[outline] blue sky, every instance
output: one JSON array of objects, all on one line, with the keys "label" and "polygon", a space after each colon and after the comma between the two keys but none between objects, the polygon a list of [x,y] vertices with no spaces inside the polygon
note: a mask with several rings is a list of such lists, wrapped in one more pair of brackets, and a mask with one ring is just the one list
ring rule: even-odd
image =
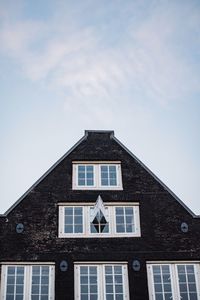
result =
[{"label": "blue sky", "polygon": [[0,157],[0,213],[4,213],[40,176],[84,135],[84,129],[111,129],[115,131],[115,136],[123,143],[167,185],[195,214],[200,214],[199,194],[200,162],[200,141],[199,137],[200,119],[200,2],[196,0],[167,1],[141,0],[114,0],[38,1],[25,0],[7,1],[0,0],[0,101],[1,105],[0,116],[0,136],[1,140]]}]

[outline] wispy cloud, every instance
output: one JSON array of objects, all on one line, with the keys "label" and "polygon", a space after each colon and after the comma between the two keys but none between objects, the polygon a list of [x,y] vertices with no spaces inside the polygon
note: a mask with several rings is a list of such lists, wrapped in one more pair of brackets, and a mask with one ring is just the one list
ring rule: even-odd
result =
[{"label": "wispy cloud", "polygon": [[[193,53],[198,51],[200,44],[199,34],[200,22],[200,8],[186,2],[170,4],[159,1],[152,1],[153,5],[148,7],[145,19],[142,19],[141,12],[136,5],[132,5],[128,0],[127,5],[132,14],[128,15],[124,29],[117,37],[115,30],[116,25],[120,24],[120,20],[115,20],[115,15],[109,24],[103,22],[106,12],[106,7],[99,13],[94,10],[94,16],[98,14],[98,21],[96,25],[88,21],[86,16],[81,16],[81,10],[85,8],[83,3],[78,12],[74,11],[73,6],[69,5],[72,16],[63,18],[58,25],[53,17],[44,21],[20,19],[10,20],[6,14],[2,15],[0,34],[1,51],[18,62],[25,76],[32,80],[42,80],[52,87],[65,90],[67,94],[77,98],[97,98],[110,99],[124,92],[131,90],[133,94],[142,92],[146,90],[147,96],[161,104],[167,104],[168,102],[184,98],[187,93],[195,89],[199,92],[199,75],[196,71],[196,66],[192,69],[190,59],[183,48],[190,50],[190,39],[193,38]],[[116,11],[122,5],[127,6],[117,1],[117,6],[109,6],[110,10]],[[58,18],[62,13],[58,7],[54,17]],[[87,9],[94,6],[88,0]],[[112,41],[112,35],[116,35],[116,40]],[[180,37],[180,27],[182,33]]]}]

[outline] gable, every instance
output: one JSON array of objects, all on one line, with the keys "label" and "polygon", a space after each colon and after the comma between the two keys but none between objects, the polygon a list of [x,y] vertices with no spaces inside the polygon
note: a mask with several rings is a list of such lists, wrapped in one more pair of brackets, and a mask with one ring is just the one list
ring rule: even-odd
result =
[{"label": "gable", "polygon": [[51,201],[54,203],[61,201],[73,201],[78,199],[78,201],[94,201],[97,195],[96,191],[89,190],[85,191],[80,190],[78,191],[72,189],[72,165],[73,161],[101,161],[105,162],[120,161],[121,163],[122,172],[123,190],[113,191],[104,190],[100,193],[104,201],[132,201],[133,199],[140,202],[142,200],[155,198],[155,195],[160,195],[160,199],[164,197],[165,200],[176,202],[188,213],[194,217],[196,217],[182,201],[167,187],[134,155],[115,137],[113,131],[85,131],[85,135],[59,160],[17,201],[3,216],[6,216],[19,206],[23,209],[28,205],[28,207],[41,205],[45,208],[47,203]]}]

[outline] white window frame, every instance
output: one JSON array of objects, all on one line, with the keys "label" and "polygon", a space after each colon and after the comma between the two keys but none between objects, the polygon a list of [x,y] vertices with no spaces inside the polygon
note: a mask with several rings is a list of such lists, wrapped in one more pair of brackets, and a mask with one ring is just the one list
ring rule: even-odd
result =
[{"label": "white window frame", "polygon": [[[109,233],[90,233],[90,208],[96,204],[94,203],[70,203],[66,205],[66,203],[59,203],[59,220],[58,237],[61,238],[97,238],[126,237],[140,237],[141,235],[140,222],[139,203],[134,202],[134,203],[110,203],[104,203],[106,208],[109,208],[108,212],[109,222]],[[64,227],[65,215],[64,213],[65,207],[82,207],[83,211],[83,233],[64,233]],[[134,216],[135,232],[126,232],[118,233],[116,230],[116,223],[115,208],[118,207],[133,207]]]},{"label": "white window frame", "polygon": [[97,280],[98,300],[105,300],[106,298],[106,294],[105,273],[105,266],[121,266],[122,268],[122,273],[123,293],[123,300],[129,300],[129,288],[128,273],[127,262],[75,262],[74,265],[74,284],[75,296],[75,300],[80,300],[80,267],[83,266],[93,266],[97,267]]},{"label": "white window frame", "polygon": [[155,295],[154,285],[153,274],[153,266],[161,266],[168,265],[169,267],[171,280],[172,296],[174,300],[179,300],[181,299],[179,285],[179,280],[177,266],[181,265],[185,266],[186,265],[193,265],[194,267],[194,271],[196,284],[197,294],[198,300],[200,299],[200,262],[194,261],[164,261],[159,262],[147,262],[147,272],[148,284],[149,296],[149,300],[156,300]]},{"label": "white window frame", "polygon": [[[119,161],[104,161],[100,162],[88,161],[75,161],[73,162],[72,163],[73,167],[72,168],[72,189],[75,190],[123,190],[122,181],[121,162]],[[95,184],[91,185],[85,185],[83,186],[78,184],[78,167],[81,166],[93,166],[94,174],[93,179]],[[117,184],[115,185],[110,185],[104,186],[106,185],[101,185],[101,166],[116,166],[116,176]]]},{"label": "white window frame", "polygon": [[51,263],[43,263],[45,262],[37,263],[27,263],[19,262],[21,263],[15,262],[12,263],[8,262],[5,262],[1,263],[1,283],[0,300],[6,300],[7,284],[7,277],[8,267],[24,267],[24,281],[23,300],[31,300],[32,282],[32,267],[37,266],[43,267],[44,266],[48,266],[49,268],[49,295],[48,300],[54,300],[55,298],[54,290],[55,280],[55,266]]}]

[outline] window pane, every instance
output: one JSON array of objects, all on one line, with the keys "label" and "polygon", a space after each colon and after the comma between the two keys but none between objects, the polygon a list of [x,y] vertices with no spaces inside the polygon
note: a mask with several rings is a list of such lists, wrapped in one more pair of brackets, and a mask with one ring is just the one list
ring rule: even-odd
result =
[{"label": "window pane", "polygon": [[116,178],[116,166],[109,166],[109,177],[112,178]]},{"label": "window pane", "polygon": [[109,185],[108,178],[102,178],[101,181],[101,185],[104,186],[108,186]]},{"label": "window pane", "polygon": [[131,233],[135,232],[134,217],[134,212],[133,207],[116,207],[115,210],[116,231],[116,232],[121,233],[125,232],[127,233]]},{"label": "window pane", "polygon": [[16,267],[8,267],[7,273],[9,274],[7,275],[15,275],[15,273]]},{"label": "window pane", "polygon": [[39,294],[39,284],[37,285],[32,285],[32,294]]},{"label": "window pane", "polygon": [[83,166],[79,165],[78,167],[78,171],[79,173],[84,172],[85,172],[85,166]]},{"label": "window pane", "polygon": [[155,298],[157,300],[157,299],[160,300],[161,299],[166,300],[171,299],[172,295],[171,278],[169,265],[158,265],[152,267],[153,275],[153,279]]},{"label": "window pane", "polygon": [[64,226],[64,232],[67,233],[83,233],[83,208],[81,207],[65,207],[65,211]]},{"label": "window pane", "polygon": [[122,266],[117,266],[111,265],[113,266],[105,266],[105,275],[106,293],[106,299],[110,299],[110,296],[114,297],[111,299],[121,299],[123,300],[124,296],[123,279],[122,270]]},{"label": "window pane", "polygon": [[82,215],[82,207],[74,207],[74,214],[80,216]]},{"label": "window pane", "polygon": [[165,300],[172,300],[173,298],[172,299],[172,294],[170,293],[165,293]]},{"label": "window pane", "polygon": [[187,293],[183,293],[179,294],[181,295],[181,300],[189,300],[188,295]]},{"label": "window pane", "polygon": [[23,300],[23,295],[16,295],[16,296],[15,300]]},{"label": "window pane", "polygon": [[86,165],[80,166],[79,164],[78,169],[78,185],[81,186],[93,186],[94,184],[94,167],[91,165]]},{"label": "window pane", "polygon": [[112,274],[112,267],[110,266],[105,266],[105,273],[108,274]]},{"label": "window pane", "polygon": [[81,266],[81,274],[88,274],[88,267]]},{"label": "window pane", "polygon": [[[34,300],[32,299],[36,300],[38,296],[38,300],[43,300],[47,299],[48,300],[49,292],[49,266],[32,266],[32,278],[31,295],[31,299]],[[36,277],[35,274],[38,274]]]},{"label": "window pane", "polygon": [[17,267],[17,275],[24,275],[24,267]]},{"label": "window pane", "polygon": [[87,173],[93,173],[93,166],[89,165],[91,166],[87,166]]},{"label": "window pane", "polygon": [[101,185],[104,186],[115,186],[117,185],[117,181],[116,166],[101,166]]},{"label": "window pane", "polygon": [[74,219],[74,223],[77,224],[82,224],[82,216],[75,216]]},{"label": "window pane", "polygon": [[65,219],[65,224],[73,224],[73,216],[66,216]]},{"label": "window pane", "polygon": [[196,293],[190,293],[190,300],[198,300],[197,295]]},{"label": "window pane", "polygon": [[[5,299],[10,300],[26,300],[29,298],[31,300],[37,300],[48,299],[49,293],[49,266],[35,266],[28,265],[24,266],[12,266],[11,268],[7,265],[7,281],[5,295]],[[26,296],[24,291],[25,289],[24,282],[26,282],[26,289],[29,294],[28,298]],[[12,280],[9,278],[12,277]],[[44,280],[44,284],[42,283]],[[25,277],[26,274],[26,279]]]},{"label": "window pane", "polygon": [[7,285],[7,294],[14,294],[14,285]]},{"label": "window pane", "polygon": [[73,207],[65,207],[65,215],[68,216],[72,216],[73,214]]},{"label": "window pane", "polygon": [[106,294],[106,300],[114,300],[114,298],[113,294]]},{"label": "window pane", "polygon": [[154,286],[156,294],[157,293],[161,293],[162,291],[162,285],[158,283],[159,284],[155,283]]},{"label": "window pane", "polygon": [[163,300],[163,294],[158,293],[158,294],[155,295],[156,300]]},{"label": "window pane", "polygon": [[178,277],[180,294],[182,298],[183,299],[187,299],[191,300],[193,297],[193,299],[197,299],[197,292],[195,274],[194,265],[177,265]]},{"label": "window pane", "polygon": [[90,296],[90,300],[97,300],[98,299],[98,295],[94,294],[91,294]]},{"label": "window pane", "polygon": [[71,225],[65,225],[65,233],[73,233],[73,226]]},{"label": "window pane", "polygon": [[125,232],[125,226],[123,225],[117,225],[116,227],[116,231],[117,233],[121,233]]},{"label": "window pane", "polygon": [[97,267],[95,266],[80,266],[80,298],[83,299],[97,299],[98,290],[97,273]]},{"label": "window pane", "polygon": [[87,186],[93,186],[94,184],[93,182],[93,178],[87,178],[87,182],[86,180],[87,184]]},{"label": "window pane", "polygon": [[[96,213],[96,215],[94,215],[94,211],[93,208],[90,208],[90,219],[92,220],[90,224],[90,233],[98,233],[100,234],[105,233],[109,233],[109,224],[106,219],[106,218],[103,213],[101,209],[99,207],[99,209]],[[107,211],[107,208],[106,209]]]},{"label": "window pane", "polygon": [[74,233],[82,233],[83,232],[83,228],[82,225],[75,225],[74,228]]},{"label": "window pane", "polygon": [[116,179],[112,178],[111,180],[110,178],[110,186],[116,186],[117,184],[117,183]]},{"label": "window pane", "polygon": [[116,294],[116,298],[114,299],[119,300],[123,300],[123,295],[121,294]]},{"label": "window pane", "polygon": [[85,182],[85,178],[83,179],[79,178],[78,183],[79,186],[85,186],[86,185]]},{"label": "window pane", "polygon": [[11,299],[15,300],[20,297],[24,298],[23,297],[24,285],[24,267],[18,266],[8,266],[7,269],[7,275],[6,294],[6,299]]},{"label": "window pane", "polygon": [[86,171],[85,166],[78,166],[78,185],[83,186],[85,185],[86,175]]},{"label": "window pane", "polygon": [[13,285],[15,281],[15,277],[13,276],[8,276],[7,279],[7,284],[12,284]]},{"label": "window pane", "polygon": [[48,300],[49,299],[48,295],[41,295],[41,298],[39,299],[44,300]]},{"label": "window pane", "polygon": [[[114,300],[119,299],[124,300],[126,295],[123,282],[125,281],[124,274],[122,271],[123,269],[122,265],[110,265],[98,264],[100,265],[95,265],[79,266],[79,272],[77,273],[79,276],[79,280],[76,282],[79,282],[80,286],[76,287],[79,291],[79,295],[78,299],[89,299],[87,300],[94,299],[102,299],[107,300],[111,299]],[[100,283],[100,286],[97,285]]]},{"label": "window pane", "polygon": [[112,186],[116,186],[117,184],[117,177],[116,170],[116,166],[109,166],[109,184]]}]

